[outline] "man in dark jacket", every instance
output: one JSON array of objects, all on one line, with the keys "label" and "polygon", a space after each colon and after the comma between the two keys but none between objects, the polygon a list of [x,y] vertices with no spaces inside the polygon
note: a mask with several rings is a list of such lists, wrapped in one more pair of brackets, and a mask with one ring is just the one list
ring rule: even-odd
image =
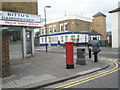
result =
[{"label": "man in dark jacket", "polygon": [[98,62],[98,59],[97,54],[101,51],[100,46],[100,44],[96,37],[95,37],[92,39],[94,40],[89,43],[88,44],[88,45],[92,45],[92,51],[94,55],[94,62]]}]

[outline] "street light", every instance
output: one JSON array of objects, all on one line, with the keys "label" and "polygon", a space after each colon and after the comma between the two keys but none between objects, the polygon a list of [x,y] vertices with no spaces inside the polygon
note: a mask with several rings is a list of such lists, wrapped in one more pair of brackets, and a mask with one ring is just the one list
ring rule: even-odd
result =
[{"label": "street light", "polygon": [[46,37],[46,54],[48,52],[47,45],[47,33],[46,20],[46,8],[51,8],[51,6],[46,6],[45,5],[44,10],[45,21],[45,25]]}]

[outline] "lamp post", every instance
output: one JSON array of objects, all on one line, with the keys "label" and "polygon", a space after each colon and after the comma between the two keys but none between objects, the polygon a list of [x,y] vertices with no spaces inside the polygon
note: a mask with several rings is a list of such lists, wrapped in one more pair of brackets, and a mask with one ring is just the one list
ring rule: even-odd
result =
[{"label": "lamp post", "polygon": [[46,37],[46,54],[48,52],[47,45],[47,33],[46,20],[46,8],[51,8],[51,6],[46,6],[45,5],[44,10],[45,21],[45,25]]}]

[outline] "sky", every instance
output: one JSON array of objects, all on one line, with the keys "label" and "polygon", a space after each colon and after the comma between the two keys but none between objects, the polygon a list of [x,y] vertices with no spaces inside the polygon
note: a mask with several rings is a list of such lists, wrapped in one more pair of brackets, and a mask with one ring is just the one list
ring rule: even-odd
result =
[{"label": "sky", "polygon": [[107,29],[105,30],[110,31],[111,31],[111,22],[110,15],[112,14],[108,13],[109,11],[117,8],[118,7],[118,3],[120,0],[38,0],[38,14],[41,15],[42,18],[44,18],[44,6],[51,6],[51,8],[46,8],[46,14],[47,12],[46,16],[47,14],[46,18],[47,17],[46,19],[48,20],[50,19],[64,16],[65,14],[68,15],[77,15],[86,17],[90,18],[94,18],[92,16],[99,12],[99,11],[106,15],[107,16],[106,19]]}]

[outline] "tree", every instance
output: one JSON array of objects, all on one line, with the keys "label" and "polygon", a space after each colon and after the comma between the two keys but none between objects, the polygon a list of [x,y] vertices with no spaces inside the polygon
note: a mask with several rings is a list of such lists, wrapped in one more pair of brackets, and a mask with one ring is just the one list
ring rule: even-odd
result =
[{"label": "tree", "polygon": [[38,39],[39,37],[39,32],[35,32],[35,39]]}]

